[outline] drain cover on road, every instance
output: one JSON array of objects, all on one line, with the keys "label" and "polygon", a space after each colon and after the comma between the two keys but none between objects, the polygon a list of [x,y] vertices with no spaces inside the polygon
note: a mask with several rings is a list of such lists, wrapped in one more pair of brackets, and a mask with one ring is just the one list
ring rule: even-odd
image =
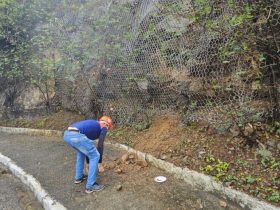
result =
[{"label": "drain cover on road", "polygon": [[158,176],[154,178],[155,181],[160,183],[161,182],[165,182],[166,181],[166,177],[162,176]]}]

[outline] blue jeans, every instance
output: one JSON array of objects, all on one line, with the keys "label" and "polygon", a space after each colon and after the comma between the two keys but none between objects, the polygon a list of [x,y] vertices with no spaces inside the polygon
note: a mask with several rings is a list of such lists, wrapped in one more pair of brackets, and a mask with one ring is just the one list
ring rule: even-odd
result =
[{"label": "blue jeans", "polygon": [[64,134],[64,141],[72,147],[77,150],[76,168],[76,172],[75,179],[77,180],[82,178],[83,176],[84,162],[85,155],[89,158],[89,166],[88,177],[87,181],[86,186],[87,189],[91,189],[93,186],[96,180],[98,164],[100,156],[100,155],[95,146],[92,140],[88,139],[85,135],[78,132],[69,131],[65,131]]}]

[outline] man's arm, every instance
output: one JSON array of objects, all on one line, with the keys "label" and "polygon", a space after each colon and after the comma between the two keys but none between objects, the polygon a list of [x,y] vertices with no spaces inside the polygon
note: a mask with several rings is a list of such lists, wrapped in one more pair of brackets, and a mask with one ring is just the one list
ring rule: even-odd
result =
[{"label": "man's arm", "polygon": [[98,142],[97,149],[100,155],[99,163],[102,163],[103,151],[104,147],[104,143],[107,132],[107,128],[105,127],[101,129],[101,131]]}]

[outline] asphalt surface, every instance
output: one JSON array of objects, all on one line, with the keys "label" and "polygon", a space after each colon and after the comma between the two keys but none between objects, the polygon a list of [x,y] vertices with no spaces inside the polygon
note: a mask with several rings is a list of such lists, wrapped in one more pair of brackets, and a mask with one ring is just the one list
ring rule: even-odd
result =
[{"label": "asphalt surface", "polygon": [[[186,183],[165,172],[151,166],[143,168],[135,166],[129,166],[128,169],[119,174],[112,169],[106,170],[102,175],[98,176],[98,182],[106,185],[104,190],[90,194],[84,194],[85,183],[76,186],[73,182],[75,163],[75,151],[67,145],[62,139],[54,137],[33,137],[25,135],[13,135],[4,133],[0,133],[0,152],[14,161],[28,173],[34,176],[41,184],[44,189],[55,199],[64,205],[67,209],[110,210],[134,210],[132,209],[141,210],[188,209],[193,210],[202,209],[213,210],[226,209],[233,210],[242,209],[237,205],[223,198],[216,197],[215,195],[194,189]],[[18,201],[17,192],[16,188],[10,186],[9,178],[4,178],[0,175],[0,209],[24,209],[19,207],[18,203],[13,201]],[[112,146],[106,145],[104,151],[104,162],[113,162],[120,158],[125,152]],[[163,183],[156,183],[153,178],[160,175],[167,176],[167,181]],[[121,184],[122,190],[116,190]],[[1,206],[3,202],[5,206]]]},{"label": "asphalt surface", "polygon": [[25,185],[21,183],[21,181],[12,175],[7,169],[4,165],[0,164],[0,209],[3,210],[23,210],[21,209],[28,210],[41,210],[43,209],[41,205],[36,199],[33,194]]}]

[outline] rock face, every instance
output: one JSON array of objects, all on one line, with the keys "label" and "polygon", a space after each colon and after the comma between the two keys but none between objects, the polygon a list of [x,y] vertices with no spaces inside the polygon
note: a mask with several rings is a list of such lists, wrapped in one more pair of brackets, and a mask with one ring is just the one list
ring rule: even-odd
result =
[{"label": "rock face", "polygon": [[[32,117],[36,115],[41,115],[46,109],[46,101],[44,96],[42,92],[37,88],[33,86],[29,86],[29,87],[24,88],[20,94],[15,96],[12,100],[13,100],[13,104],[12,108],[9,104],[9,100],[11,100],[8,94],[6,93],[10,90],[5,90],[2,92],[0,92],[0,119],[12,118],[23,117]],[[49,98],[52,99],[55,93],[50,91],[48,94],[49,94]]]},{"label": "rock face", "polygon": [[[44,107],[44,98],[42,94],[38,88],[34,87],[29,87],[23,92],[22,93],[15,101],[16,104],[20,104],[21,105],[23,109],[32,109],[36,108],[41,105],[41,106],[43,105]],[[50,97],[52,98],[54,94],[55,93],[49,93],[51,94]]]}]

